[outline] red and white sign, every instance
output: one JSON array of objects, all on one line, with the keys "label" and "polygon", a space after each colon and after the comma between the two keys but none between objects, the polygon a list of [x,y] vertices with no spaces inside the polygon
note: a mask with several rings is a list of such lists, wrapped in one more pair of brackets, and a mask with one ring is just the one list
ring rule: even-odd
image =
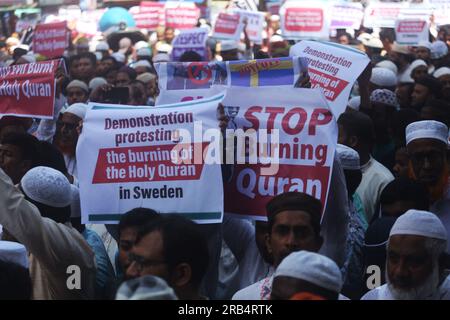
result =
[{"label": "red and white sign", "polygon": [[68,35],[67,24],[64,20],[64,22],[60,22],[44,24],[40,24],[36,26],[33,37],[33,51],[46,57],[49,58],[61,57],[68,46]]},{"label": "red and white sign", "polygon": [[331,28],[334,29],[344,29],[349,28],[354,29],[358,29],[360,28],[364,13],[362,4],[353,2],[339,1],[333,5],[332,9]]},{"label": "red and white sign", "polygon": [[398,21],[397,19],[395,28],[396,38],[397,43],[407,45],[416,45],[420,42],[424,41],[428,41],[429,37],[429,31],[428,24],[426,21],[419,19],[403,19]]},{"label": "red and white sign", "polygon": [[389,28],[395,28],[395,23],[402,9],[408,7],[408,3],[402,2],[391,3],[389,2],[372,2],[372,0],[365,10],[363,26],[369,28],[380,28],[384,27]]},{"label": "red and white sign", "polygon": [[53,113],[55,94],[55,73],[60,62],[57,60],[16,65],[8,67],[0,68],[0,115],[12,115],[22,117],[32,117],[48,119],[53,118]]},{"label": "red and white sign", "polygon": [[190,29],[196,27],[198,20],[200,16],[200,9],[198,8],[192,3],[192,6],[188,6],[182,5],[172,6],[166,5],[165,12],[165,26],[181,30]]},{"label": "red and white sign", "polygon": [[151,30],[156,30],[159,25],[164,25],[164,10],[165,4],[157,2],[149,2],[145,1],[139,6],[133,7],[129,10],[133,17],[136,22],[137,28]]},{"label": "red and white sign", "polygon": [[[236,138],[235,156],[237,164],[233,166],[232,178],[224,184],[225,212],[244,217],[249,217],[256,220],[266,220],[265,205],[274,197],[285,192],[304,192],[320,200],[325,208],[329,186],[337,137],[337,123],[320,90],[278,87],[258,88],[229,88],[223,103],[225,110],[230,107],[233,111],[233,122],[238,130],[232,132]],[[239,129],[250,137],[247,145],[240,135]]]},{"label": "red and white sign", "polygon": [[214,28],[213,35],[216,38],[223,39],[239,41],[241,33],[243,29],[243,25],[241,23],[241,16],[237,13],[233,14],[229,13],[220,13],[217,18]]},{"label": "red and white sign", "polygon": [[328,39],[329,35],[330,17],[329,5],[318,0],[317,3],[292,2],[288,2],[283,5],[280,10],[281,22],[281,27],[284,38],[289,39],[302,39],[306,38],[313,39]]},{"label": "red and white sign", "polygon": [[308,62],[308,72],[312,86],[312,88],[321,88],[336,118],[345,111],[350,93],[354,83],[370,61],[366,54],[358,50],[345,46],[327,42],[313,41],[302,41],[290,48],[290,56],[298,56],[306,58]]}]

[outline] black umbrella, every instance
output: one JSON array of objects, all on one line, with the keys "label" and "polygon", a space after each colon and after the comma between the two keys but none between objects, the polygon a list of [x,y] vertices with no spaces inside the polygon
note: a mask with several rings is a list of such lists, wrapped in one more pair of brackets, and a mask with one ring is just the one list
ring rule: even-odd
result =
[{"label": "black umbrella", "polygon": [[133,28],[129,28],[125,30],[116,31],[112,33],[107,36],[107,41],[110,47],[113,51],[117,51],[119,48],[119,41],[123,38],[127,37],[128,38],[132,41],[133,45],[137,42],[142,41],[146,41],[148,40],[144,34],[137,29]]}]

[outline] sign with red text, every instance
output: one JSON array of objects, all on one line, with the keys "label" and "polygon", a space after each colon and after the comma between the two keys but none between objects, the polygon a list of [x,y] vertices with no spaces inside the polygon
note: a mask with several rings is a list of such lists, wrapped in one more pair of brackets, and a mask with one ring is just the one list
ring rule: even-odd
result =
[{"label": "sign with red text", "polygon": [[47,119],[51,119],[53,116],[55,92],[55,73],[60,62],[56,59],[51,61],[23,64],[0,68],[0,115],[12,115],[22,117],[33,117]]},{"label": "sign with red text", "polygon": [[289,39],[329,39],[330,15],[330,5],[321,1],[305,2],[288,1],[280,9],[281,25],[282,33],[284,38]]},{"label": "sign with red text", "polygon": [[395,32],[396,36],[396,42],[403,45],[416,45],[423,41],[426,42],[429,38],[429,27],[427,21],[420,19],[403,19],[401,20],[396,20]]},{"label": "sign with red text", "polygon": [[193,51],[197,53],[202,57],[204,61],[208,61],[208,57],[206,47],[206,43],[208,36],[208,30],[204,28],[197,28],[195,29],[185,30],[180,32],[174,39],[172,43],[173,48],[171,53],[172,57],[172,61],[179,61],[180,57],[187,51]]},{"label": "sign with red text", "polygon": [[143,1],[139,6],[132,7],[128,10],[133,16],[133,17],[136,22],[136,27],[138,28],[150,30],[156,30],[159,25],[164,25],[164,9],[165,5],[164,3]]},{"label": "sign with red text", "polygon": [[409,4],[405,2],[379,2],[371,1],[365,9],[363,26],[369,28],[395,28],[395,23],[400,13],[403,8],[408,8]]},{"label": "sign with red text", "polygon": [[332,15],[330,28],[335,29],[344,29],[349,28],[358,30],[361,25],[364,13],[362,3],[355,2],[338,1],[332,5]]},{"label": "sign with red text", "polygon": [[345,111],[350,93],[354,83],[370,61],[366,54],[358,50],[345,46],[329,42],[311,41],[302,41],[290,48],[290,56],[298,56],[306,58],[308,62],[308,72],[312,86],[312,88],[321,88],[336,118]]},{"label": "sign with red text", "polygon": [[168,2],[165,6],[165,24],[166,28],[169,27],[176,29],[183,30],[195,28],[200,17],[200,8],[196,7],[194,3],[181,3],[183,2],[176,3],[172,3]]},{"label": "sign with red text", "polygon": [[243,26],[241,22],[241,16],[236,13],[227,13],[221,12],[218,16],[215,23],[213,33],[213,37],[220,39],[228,40],[232,40],[239,41],[241,33],[243,29]]},{"label": "sign with red text", "polygon": [[67,22],[63,21],[64,22],[59,22],[43,24],[38,24],[34,32],[33,39],[33,51],[46,57],[49,58],[61,57],[68,46],[68,37]]},{"label": "sign with red text", "polygon": [[[232,87],[227,90],[227,94],[223,102],[225,113],[231,116],[230,125],[232,129],[227,129],[227,150],[233,150],[226,154],[227,159],[235,159],[231,177],[224,183],[225,212],[240,216],[257,220],[265,220],[266,214],[265,205],[274,197],[285,192],[304,192],[320,200],[325,208],[328,192],[337,137],[337,128],[336,121],[321,91],[317,89],[301,89],[284,87],[248,88],[240,88]],[[230,135],[235,137],[235,144],[231,143]]]},{"label": "sign with red text", "polygon": [[[221,223],[223,214],[223,185],[221,171],[221,152],[219,123],[217,117],[217,109],[223,98],[223,94],[211,98],[152,108],[144,107],[110,105],[91,103],[83,123],[83,130],[77,145],[77,163],[84,164],[78,167],[82,216],[82,223],[118,223],[122,214],[134,208],[141,207],[151,208],[161,213],[182,215],[199,223]],[[99,201],[98,195],[102,195],[108,201]]]}]

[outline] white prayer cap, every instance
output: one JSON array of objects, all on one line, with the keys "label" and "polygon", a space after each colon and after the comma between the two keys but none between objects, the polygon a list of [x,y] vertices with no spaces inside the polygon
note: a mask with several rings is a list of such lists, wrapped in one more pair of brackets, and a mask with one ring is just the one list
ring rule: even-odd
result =
[{"label": "white prayer cap", "polygon": [[25,194],[31,199],[39,203],[53,207],[57,207],[57,208],[69,206],[72,201],[72,188],[67,178],[59,171],[52,168],[42,166],[38,166],[29,170],[22,178],[20,184]]},{"label": "white prayer cap", "polygon": [[419,121],[409,124],[406,128],[406,145],[415,140],[420,139],[435,139],[443,142],[448,145],[448,137],[449,131],[447,127],[444,123],[438,121],[432,120],[422,120],[424,121]]},{"label": "white prayer cap", "polygon": [[446,75],[450,75],[450,68],[448,67],[442,67],[438,69],[433,73],[433,75],[435,78],[439,78]]},{"label": "white prayer cap", "polygon": [[417,60],[414,60],[411,64],[409,68],[411,71],[412,74],[412,71],[416,68],[420,66],[424,66],[428,68],[428,66],[424,60],[420,59],[415,59]]},{"label": "white prayer cap", "polygon": [[364,44],[373,37],[373,35],[363,32],[365,33],[361,33],[357,38],[357,40],[362,42]]},{"label": "white prayer cap", "polygon": [[89,92],[89,89],[85,82],[78,80],[73,80],[67,85],[66,90],[72,88],[79,88],[87,92]]},{"label": "white prayer cap", "polygon": [[134,46],[137,51],[143,48],[148,48],[148,46],[147,42],[143,41],[138,41]]},{"label": "white prayer cap", "polygon": [[270,21],[275,22],[280,21],[280,16],[278,15],[271,15],[270,20]]},{"label": "white prayer cap", "polygon": [[285,41],[284,40],[282,36],[276,34],[274,35],[270,38],[270,43],[281,42]]},{"label": "white prayer cap", "polygon": [[28,52],[28,53],[20,57],[29,63],[34,63],[36,62],[36,58],[35,55]]},{"label": "white prayer cap", "polygon": [[130,39],[126,37],[125,37],[121,39],[120,38],[119,44],[119,48],[122,49],[128,49],[132,44],[132,43],[131,39]]},{"label": "white prayer cap", "polygon": [[399,83],[413,83],[415,82],[414,79],[411,78],[411,69],[409,66],[408,68],[401,76],[398,80]]},{"label": "white prayer cap", "polygon": [[401,45],[395,42],[392,46],[391,51],[402,54],[409,55],[411,54],[410,50],[409,50],[408,46],[404,45]]},{"label": "white prayer cap", "polygon": [[63,112],[66,113],[70,113],[74,115],[75,115],[81,119],[84,119],[85,116],[87,111],[87,105],[83,103],[75,103],[71,105]]},{"label": "white prayer cap", "polygon": [[92,91],[99,87],[99,86],[103,85],[107,83],[107,80],[105,78],[101,77],[96,77],[91,80],[90,79],[89,85],[89,89]]},{"label": "white prayer cap", "polygon": [[448,53],[448,48],[446,43],[442,41],[437,41],[431,44],[431,50],[430,48],[431,54],[430,53],[431,59],[438,59],[443,57],[447,55]]},{"label": "white prayer cap", "polygon": [[97,61],[101,61],[103,57],[103,54],[101,52],[98,51],[94,52],[94,53],[96,57]]},{"label": "white prayer cap", "polygon": [[159,53],[155,55],[152,60],[154,63],[163,62],[169,62],[170,60],[170,56],[168,54],[164,53]]},{"label": "white prayer cap", "polygon": [[99,42],[96,46],[95,52],[96,51],[108,51],[110,48],[107,42],[103,41],[101,42]]},{"label": "white prayer cap", "polygon": [[0,260],[7,262],[11,262],[19,265],[27,269],[29,266],[28,256],[26,248],[21,244],[16,242],[6,241],[0,241]]},{"label": "white prayer cap", "polygon": [[377,67],[372,70],[372,74],[370,80],[370,82],[376,85],[386,87],[392,87],[397,85],[397,77],[395,73],[392,70],[384,68],[379,68]]},{"label": "white prayer cap", "polygon": [[376,48],[380,49],[383,48],[383,44],[381,40],[378,38],[373,36],[369,38],[362,41],[363,45],[367,47]]},{"label": "white prayer cap", "polygon": [[420,41],[417,46],[418,47],[423,47],[429,49],[427,50],[431,50],[431,43],[428,41]]},{"label": "white prayer cap", "polygon": [[126,63],[125,62],[126,58],[124,54],[120,52],[115,52],[110,56],[112,57],[118,62]]},{"label": "white prayer cap", "polygon": [[131,65],[132,68],[143,67],[151,68],[151,65],[149,61],[145,60],[140,60],[136,62]]},{"label": "white prayer cap", "polygon": [[71,210],[71,218],[77,218],[81,217],[81,211],[80,200],[79,191],[78,187],[72,184],[71,185],[72,193]]},{"label": "white prayer cap", "polygon": [[161,43],[161,42],[156,45],[156,51],[159,53],[165,53],[170,54],[172,50],[172,46],[171,45],[166,43]]},{"label": "white prayer cap", "polygon": [[116,300],[179,300],[175,294],[173,289],[162,279],[156,276],[147,275],[142,277],[126,281],[119,288],[116,295]]},{"label": "white prayer cap", "polygon": [[387,89],[376,89],[371,93],[370,97],[370,101],[375,103],[379,103],[394,107],[394,108],[399,109],[399,103],[395,94],[395,93]]},{"label": "white prayer cap", "polygon": [[145,48],[141,48],[137,50],[137,56],[144,57],[150,57],[151,55],[151,49],[147,47],[143,47]]},{"label": "white prayer cap", "polygon": [[336,263],[327,257],[316,253],[305,251],[298,251],[292,253],[285,258],[277,268],[273,277],[284,276],[291,277],[309,282],[322,288],[338,293],[341,291],[342,285],[342,275]]},{"label": "white prayer cap", "polygon": [[444,226],[439,218],[434,214],[430,212],[413,209],[410,209],[404,214],[399,217],[394,224],[390,232],[390,237],[394,235],[414,235],[423,236],[429,238],[439,239],[447,241],[447,232]]},{"label": "white prayer cap", "polygon": [[356,97],[352,97],[348,102],[348,107],[349,107],[354,110],[358,111],[360,110],[361,98],[360,96],[354,96]]},{"label": "white prayer cap", "polygon": [[394,72],[395,76],[396,75],[398,74],[398,69],[397,67],[392,61],[388,60],[383,60],[375,65],[376,68],[383,68],[388,69]]},{"label": "white prayer cap", "polygon": [[221,41],[221,51],[227,51],[234,50],[238,48],[238,43],[235,41],[231,40],[227,40],[225,41]]},{"label": "white prayer cap", "polygon": [[347,146],[341,144],[337,144],[336,148],[336,152],[341,164],[342,168],[345,170],[360,170],[360,161],[359,154],[353,149]]},{"label": "white prayer cap", "polygon": [[152,74],[153,73],[145,72],[147,73],[143,73],[138,76],[137,76],[136,80],[140,81],[144,83],[147,83],[151,81],[152,80],[156,79],[156,75]]}]

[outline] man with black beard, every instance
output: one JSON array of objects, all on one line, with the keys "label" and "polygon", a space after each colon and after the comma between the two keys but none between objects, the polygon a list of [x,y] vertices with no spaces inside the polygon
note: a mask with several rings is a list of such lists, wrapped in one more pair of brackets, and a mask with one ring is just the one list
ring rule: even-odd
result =
[{"label": "man with black beard", "polygon": [[447,245],[447,232],[441,221],[431,212],[412,209],[397,219],[391,230],[387,246],[386,273],[387,283],[370,291],[361,300],[450,300],[450,278],[445,275],[444,269],[445,253]]}]

